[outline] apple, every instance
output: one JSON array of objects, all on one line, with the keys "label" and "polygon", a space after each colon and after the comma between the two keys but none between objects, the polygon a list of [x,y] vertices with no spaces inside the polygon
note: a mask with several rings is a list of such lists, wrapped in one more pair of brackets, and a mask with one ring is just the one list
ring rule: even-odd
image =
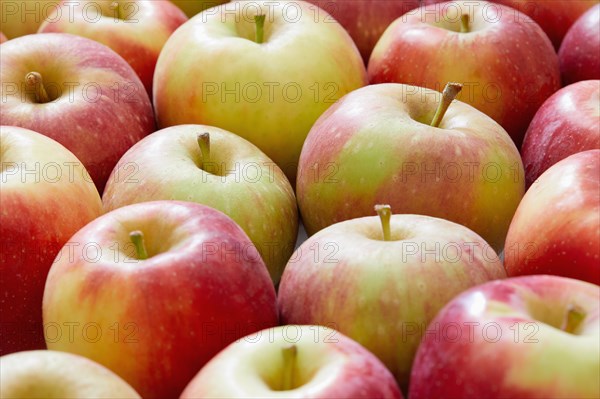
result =
[{"label": "apple", "polygon": [[181,399],[204,398],[364,398],[390,398],[401,399],[402,395],[392,375],[376,357],[356,342],[340,333],[327,327],[314,325],[308,326],[287,325],[257,332],[232,343],[211,360],[192,380],[181,395]]},{"label": "apple", "polygon": [[473,286],[506,276],[503,266],[495,252],[481,237],[465,227],[442,219],[419,215],[391,215],[390,206],[376,206],[381,221],[376,217],[364,217],[337,223],[322,230],[303,243],[291,258],[284,271],[279,290],[278,299],[282,324],[315,324],[329,326],[352,338],[376,355],[389,369],[403,388],[407,386],[413,358],[425,327],[441,308],[457,294]]},{"label": "apple", "polygon": [[186,15],[190,18],[203,11],[209,8],[217,6],[228,2],[230,0],[171,0],[171,2],[178,6]]},{"label": "apple", "polygon": [[504,6],[485,2],[457,1],[422,7],[411,11],[399,18],[386,30],[377,44],[369,61],[368,72],[371,83],[395,82],[441,90],[447,81],[463,83],[464,89],[458,99],[471,105],[493,118],[509,133],[516,145],[520,146],[527,128],[537,110],[547,98],[560,88],[560,75],[557,56],[549,40],[540,27],[525,15]]},{"label": "apple", "polygon": [[3,124],[24,127],[46,135],[62,144],[81,160],[101,193],[109,175],[119,159],[134,143],[155,130],[155,122],[151,103],[139,79],[131,67],[118,55],[107,47],[90,39],[63,33],[49,33],[30,35],[8,41],[0,47],[0,93],[2,100],[0,115]]},{"label": "apple", "polygon": [[6,36],[1,32],[0,33],[0,44],[1,44],[7,41],[8,40]]},{"label": "apple", "polygon": [[328,13],[346,29],[358,48],[363,58],[364,63],[367,64],[371,53],[377,42],[387,27],[397,18],[409,11],[420,6],[420,0],[308,0]]},{"label": "apple", "polygon": [[294,184],[298,159],[304,139],[315,121],[328,107],[345,94],[366,84],[366,72],[358,50],[345,30],[322,10],[315,18],[315,6],[302,1],[237,1],[206,10],[183,25],[169,38],[159,57],[154,78],[154,102],[158,123],[161,128],[182,124],[201,124],[219,127],[239,135],[257,146],[282,169],[290,181]]},{"label": "apple", "polygon": [[249,334],[278,324],[275,290],[264,263],[249,238],[235,222],[217,210],[196,203],[173,201],[153,201],[119,208],[98,218],[77,232],[59,254],[49,273],[43,299],[43,314],[48,348],[82,355],[102,364],[123,378],[145,398],[176,398],[202,366],[228,344]]},{"label": "apple", "polygon": [[215,127],[196,125],[181,125],[164,129],[147,137],[132,147],[120,160],[108,181],[103,197],[104,210],[108,211],[127,205],[140,202],[171,199],[201,203],[224,212],[243,228],[257,248],[268,268],[275,285],[279,282],[282,271],[293,251],[298,229],[298,218],[296,201],[293,189],[282,171],[254,145],[237,135]]},{"label": "apple", "polygon": [[0,0],[0,30],[10,39],[22,36],[36,33],[40,25],[48,16],[52,14],[57,7],[60,0]]},{"label": "apple", "polygon": [[555,276],[536,275],[490,282],[473,288],[454,299],[442,309],[431,323],[417,353],[412,371],[409,398],[416,399],[441,397],[448,398],[600,398],[600,323],[599,319],[600,287],[581,281]]},{"label": "apple", "polygon": [[600,285],[600,270],[598,262],[600,258],[600,181],[598,177],[600,166],[600,150],[596,149],[582,152],[569,156],[549,168],[535,181],[525,195],[516,212],[507,236],[505,251],[505,265],[508,276],[514,276],[536,274],[550,274],[579,279]]},{"label": "apple", "polygon": [[100,3],[94,0],[83,0],[75,3],[68,0],[63,0],[59,9],[56,9],[40,27],[38,33],[70,33],[90,38],[106,45],[123,57],[134,69],[144,86],[149,96],[152,96],[152,83],[155,65],[162,47],[172,33],[188,19],[182,11],[168,0],[125,0]]},{"label": "apple", "polygon": [[91,399],[104,398],[140,398],[133,388],[111,371],[100,365],[84,357],[62,352],[43,350],[35,350],[16,353],[0,357],[0,396],[6,399],[13,398],[17,399],[38,398],[56,399],[73,398]]},{"label": "apple", "polygon": [[75,232],[103,213],[99,194],[82,164],[71,152],[50,138],[26,129],[10,126],[0,126],[0,159],[2,172],[0,183],[0,287],[0,355],[24,350],[45,348],[42,321],[42,297],[47,274],[54,259],[62,247]]},{"label": "apple", "polygon": [[598,55],[600,52],[600,35],[595,34],[600,30],[600,5],[597,4],[582,15],[573,25],[567,33],[561,46],[558,54],[562,79],[564,85],[583,80],[596,79],[600,79],[600,58]]},{"label": "apple", "polygon": [[[380,84],[365,87],[348,94],[324,113],[311,130],[304,144],[300,158],[296,191],[303,222],[309,235],[339,221],[371,215],[373,206],[379,203],[389,203],[397,213],[421,214],[451,220],[475,231],[497,250],[501,249],[512,217],[524,192],[523,166],[517,149],[503,128],[483,113],[464,103],[457,101],[450,103],[456,92],[441,94],[434,90],[399,84]],[[448,87],[460,90],[459,84]]]},{"label": "apple", "polygon": [[600,80],[590,80],[577,82],[561,89],[546,100],[537,112],[528,129],[521,150],[525,170],[526,183],[529,187],[544,171],[557,162],[575,153],[591,149],[600,149]]}]

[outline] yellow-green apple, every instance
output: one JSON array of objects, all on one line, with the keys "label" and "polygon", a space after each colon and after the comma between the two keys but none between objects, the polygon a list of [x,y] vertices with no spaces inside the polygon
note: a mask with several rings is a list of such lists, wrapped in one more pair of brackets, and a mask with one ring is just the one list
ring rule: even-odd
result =
[{"label": "yellow-green apple", "polygon": [[[598,3],[598,0],[491,0],[491,2],[501,4],[528,16],[540,26],[552,42],[556,50],[558,50],[564,37],[568,30],[581,15],[589,8]],[[442,0],[424,0],[423,3],[427,5],[444,2]],[[513,11],[507,10],[506,12],[516,18],[520,17]]]},{"label": "yellow-green apple", "polygon": [[476,3],[467,0],[425,6],[409,12],[395,21],[384,33],[373,51],[368,68],[370,83],[395,82],[441,90],[447,81],[461,82],[465,87],[458,99],[471,105],[487,114],[504,127],[518,147],[536,111],[547,98],[560,88],[560,75],[557,55],[549,40],[540,27],[527,16],[507,7],[482,1]]},{"label": "yellow-green apple", "polygon": [[526,185],[530,186],[544,171],[554,164],[572,154],[591,149],[600,149],[600,80],[590,80],[577,82],[561,89],[546,100],[537,112],[528,129],[521,148],[521,152],[525,170]]},{"label": "yellow-green apple", "polygon": [[59,7],[54,11],[40,27],[38,33],[70,33],[90,38],[106,45],[123,57],[134,69],[144,86],[147,92],[151,97],[153,75],[157,59],[164,44],[172,33],[188,19],[182,11],[168,0],[107,0],[99,2],[98,0],[83,0],[75,2],[68,0],[63,0]]},{"label": "yellow-green apple", "polygon": [[[304,225],[309,235],[338,221],[371,215],[374,204],[389,203],[396,213],[410,213],[427,215],[450,220],[466,226],[480,235],[498,251],[502,248],[510,221],[524,192],[523,166],[517,148],[502,127],[485,114],[457,100],[450,105],[451,98],[429,89],[397,84],[382,84],[368,86],[350,93],[335,104],[316,122],[307,138],[300,158],[296,191]],[[436,111],[448,106],[447,113]]]},{"label": "yellow-green apple", "polygon": [[40,25],[48,16],[52,14],[57,7],[60,0],[0,0],[0,30],[10,39],[30,34],[36,33]]},{"label": "yellow-green apple", "polygon": [[[371,53],[375,45],[387,27],[397,18],[409,11],[420,6],[420,0],[308,0],[328,13],[346,29],[358,48],[363,58],[364,63],[367,64]],[[312,8],[311,11],[315,14],[322,11]]]},{"label": "yellow-green apple", "polygon": [[145,138],[132,147],[120,160],[108,181],[103,197],[103,204],[106,211],[134,203],[156,200],[177,200],[197,202],[222,211],[234,220],[248,235],[257,248],[269,270],[273,280],[277,285],[284,267],[293,251],[298,229],[298,218],[296,201],[293,188],[277,165],[255,146],[237,135],[215,127],[196,125],[180,125],[161,130]]},{"label": "yellow-green apple", "polygon": [[0,396],[4,399],[17,399],[40,398],[53,399],[76,398],[87,399],[112,398],[116,399],[135,398],[140,398],[133,388],[118,376],[106,368],[84,357],[63,352],[44,350],[35,350],[16,353],[0,357]]},{"label": "yellow-green apple", "polygon": [[190,18],[203,11],[209,8],[217,6],[228,2],[230,0],[171,0],[171,2],[178,6],[186,15]]},{"label": "yellow-green apple", "polygon": [[163,48],[156,67],[153,98],[159,127],[190,123],[216,126],[240,135],[257,146],[271,159],[277,163],[289,179],[294,184],[298,159],[304,139],[315,121],[328,107],[345,94],[366,84],[366,71],[358,50],[345,30],[325,12],[320,12],[317,19],[311,11],[315,6],[302,1],[237,1],[206,10],[183,25],[172,35]]},{"label": "yellow-green apple", "polygon": [[216,356],[196,375],[183,392],[181,399],[204,398],[361,398],[401,399],[402,395],[392,375],[374,355],[356,342],[333,329],[324,326],[312,325],[287,325],[260,331],[245,337],[231,344]]},{"label": "yellow-green apple", "polygon": [[508,233],[504,252],[506,272],[510,276],[537,274],[550,274],[579,279],[600,285],[600,181],[599,177],[600,165],[600,150],[596,149],[582,152],[569,156],[549,168],[534,182],[525,195],[516,212]]},{"label": "yellow-green apple", "polygon": [[49,273],[43,299],[43,314],[48,348],[83,355],[109,368],[128,382],[145,398],[177,397],[202,366],[228,344],[249,334],[278,324],[275,290],[264,263],[249,238],[235,222],[219,211],[197,203],[174,201],[154,201],[127,206],[105,214],[77,232],[59,254]]},{"label": "yellow-green apple", "polygon": [[479,236],[463,226],[441,219],[418,215],[391,215],[390,206],[377,206],[380,217],[364,217],[338,223],[328,227],[311,237],[298,248],[287,265],[282,278],[278,298],[282,324],[316,324],[330,326],[360,343],[377,356],[388,368],[403,388],[407,386],[413,358],[426,326],[441,308],[456,295],[473,286],[506,276],[501,262],[493,249]]},{"label": "yellow-green apple", "polygon": [[474,288],[458,296],[442,309],[428,327],[430,333],[426,335],[418,350],[412,371],[409,397],[413,399],[437,398],[554,398],[600,398],[600,321],[599,317],[600,287],[581,281],[555,276],[536,275],[491,282]]},{"label": "yellow-green apple", "polygon": [[0,95],[2,99],[0,114],[3,124],[24,127],[46,135],[62,144],[81,160],[101,193],[109,175],[119,159],[134,143],[155,130],[155,122],[150,100],[134,70],[117,54],[107,47],[93,40],[69,34],[59,33],[47,33],[26,36],[11,40],[0,46]]},{"label": "yellow-green apple", "polygon": [[596,34],[600,31],[600,5],[596,5],[581,16],[568,31],[558,53],[562,81],[564,85],[583,80],[600,79],[600,40],[600,35]]},{"label": "yellow-green apple", "polygon": [[32,349],[45,349],[42,321],[42,299],[46,277],[56,255],[73,234],[103,212],[99,194],[82,164],[71,152],[50,138],[26,129],[10,126],[0,126],[0,158],[1,166],[0,195],[0,280],[1,284],[0,301],[0,354]]}]

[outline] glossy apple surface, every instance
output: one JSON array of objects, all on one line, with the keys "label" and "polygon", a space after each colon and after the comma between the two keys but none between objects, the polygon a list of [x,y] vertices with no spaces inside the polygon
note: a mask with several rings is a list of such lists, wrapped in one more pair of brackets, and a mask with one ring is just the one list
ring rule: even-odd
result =
[{"label": "glossy apple surface", "polygon": [[99,194],[82,164],[71,152],[50,138],[29,130],[11,126],[0,126],[0,158],[2,169],[0,185],[0,281],[1,285],[0,306],[0,355],[25,350],[45,348],[41,306],[46,277],[56,255],[73,234],[86,224],[102,214],[102,207]]},{"label": "glossy apple surface", "polygon": [[[83,355],[105,366],[122,377],[145,398],[177,397],[201,367],[223,348],[237,339],[259,330],[276,326],[278,320],[274,287],[263,262],[246,234],[229,218],[217,210],[195,203],[172,201],[156,201],[127,206],[108,213],[90,223],[71,238],[69,247],[64,247],[50,271],[44,293],[43,312],[48,348]],[[148,258],[138,252],[129,235],[136,231],[142,231]],[[73,334],[67,334],[69,326],[73,326]]]},{"label": "glossy apple surface", "polygon": [[110,398],[140,398],[133,388],[111,371],[100,365],[84,357],[62,352],[43,350],[22,352],[0,357],[0,377],[2,381],[0,385],[0,396],[5,399],[21,399],[34,398],[61,399],[73,397],[85,399]]},{"label": "glossy apple surface", "polygon": [[508,276],[514,276],[536,274],[551,274],[579,279],[600,285],[600,183],[599,175],[600,167],[600,150],[589,150],[569,156],[548,169],[533,183],[525,195],[516,212],[507,236],[505,251],[505,265]]},{"label": "glossy apple surface", "polygon": [[[218,128],[199,125],[181,125],[164,129],[145,138],[129,150],[120,160],[108,181],[103,197],[104,209],[108,211],[127,205],[146,201],[171,199],[201,203],[224,212],[243,228],[259,251],[269,270],[274,283],[278,283],[283,269],[294,249],[298,227],[298,214],[294,191],[284,174],[271,160],[254,145],[238,136]],[[204,154],[198,143],[198,134],[209,133],[210,154]]]},{"label": "glossy apple surface", "polygon": [[24,1],[14,0],[0,0],[0,30],[10,39],[36,33],[39,27],[44,20],[55,11],[60,0],[28,0]]},{"label": "glossy apple surface", "polygon": [[300,160],[296,190],[303,222],[309,235],[334,223],[353,218],[372,215],[375,204],[390,204],[397,214],[422,214],[450,220],[468,227],[480,235],[498,251],[502,248],[510,221],[524,192],[523,168],[518,150],[504,129],[490,118],[469,105],[456,101],[451,104],[439,127],[429,126],[442,96],[436,91],[399,84],[381,84],[368,86],[351,93],[332,106],[314,125],[304,145]]},{"label": "glossy apple surface", "polygon": [[[0,73],[2,104],[0,115],[3,124],[24,127],[41,133],[61,143],[81,160],[101,193],[109,175],[119,159],[134,143],[155,130],[153,111],[149,98],[133,69],[117,54],[105,46],[90,39],[63,33],[48,33],[31,35],[8,41],[0,47]],[[33,71],[39,73],[48,98],[44,101],[36,93],[37,84],[32,89],[27,84],[26,76]]]},{"label": "glossy apple surface", "polygon": [[[519,147],[528,126],[537,110],[547,98],[560,88],[560,75],[557,55],[549,40],[539,26],[526,16],[504,6],[486,2],[458,1],[426,6],[409,12],[391,24],[377,44],[370,59],[368,70],[370,83],[395,82],[430,88],[441,91],[447,82],[463,83],[464,87],[458,98],[480,110],[502,125]],[[461,33],[460,13],[470,16],[468,32]]]},{"label": "glossy apple surface", "polygon": [[376,355],[389,369],[404,389],[408,384],[412,361],[426,326],[441,308],[456,295],[473,286],[495,279],[505,278],[506,274],[494,250],[479,236],[465,227],[445,220],[418,215],[392,215],[389,241],[383,241],[381,221],[375,216],[354,219],[329,226],[310,238],[299,247],[286,266],[279,289],[278,299],[282,324],[316,324],[331,327],[355,340]]},{"label": "glossy apple surface", "polygon": [[600,287],[576,280],[553,276],[537,275],[491,282],[474,288],[460,295],[441,310],[428,328],[432,333],[425,337],[418,350],[411,377],[410,398],[417,399],[440,397],[449,398],[591,398],[600,396],[600,321],[599,317]]},{"label": "glossy apple surface", "polygon": [[[362,398],[402,399],[402,395],[392,375],[376,357],[356,342],[336,331],[322,326],[300,326],[292,325],[263,330],[243,338],[228,346],[207,364],[193,379],[182,394],[181,399],[203,398],[248,398],[252,397],[271,398]],[[288,355],[292,346],[295,354]]]},{"label": "glossy apple surface", "polygon": [[592,149],[600,149],[600,80],[578,82],[563,88],[550,97],[538,110],[527,131],[521,150],[525,170],[526,183],[529,187],[544,171],[554,164],[572,154]]},{"label": "glossy apple surface", "polygon": [[[152,96],[152,83],[155,66],[160,52],[164,44],[173,32],[188,19],[183,12],[168,0],[125,0],[100,3],[95,0],[86,0],[75,2],[64,0],[61,4],[61,8],[54,11],[40,27],[38,33],[70,33],[89,38],[106,45],[116,52],[132,66],[143,84],[149,96]],[[97,14],[92,17],[91,9],[96,10]],[[74,16],[69,19],[68,15]]]},{"label": "glossy apple surface", "polygon": [[596,5],[584,14],[575,22],[566,35],[558,53],[562,79],[564,86],[581,80],[600,79],[600,43],[600,35],[595,34],[600,30],[600,5]]}]

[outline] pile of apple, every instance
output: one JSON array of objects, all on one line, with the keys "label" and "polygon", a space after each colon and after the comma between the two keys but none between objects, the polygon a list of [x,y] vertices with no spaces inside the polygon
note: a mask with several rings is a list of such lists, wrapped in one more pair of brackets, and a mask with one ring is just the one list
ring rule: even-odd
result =
[{"label": "pile of apple", "polygon": [[0,397],[93,398],[282,398],[600,398],[600,5],[597,0],[511,0],[442,2],[433,0],[283,0],[272,1],[144,0],[0,0],[0,279]]}]

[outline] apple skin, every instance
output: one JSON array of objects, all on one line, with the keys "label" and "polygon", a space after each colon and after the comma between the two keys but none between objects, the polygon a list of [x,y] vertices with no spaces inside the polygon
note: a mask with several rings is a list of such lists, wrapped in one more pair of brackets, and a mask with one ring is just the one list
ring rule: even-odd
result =
[{"label": "apple skin", "polygon": [[[45,288],[43,306],[44,323],[61,326],[78,323],[79,328],[71,337],[66,332],[57,336],[46,335],[47,348],[83,355],[107,367],[122,377],[145,398],[177,397],[201,367],[229,343],[249,334],[278,324],[275,291],[263,262],[245,233],[229,218],[217,210],[195,203],[172,201],[156,201],[127,206],[106,214],[86,226],[73,236],[69,242],[82,246],[63,249],[50,271]],[[140,261],[136,256],[128,234],[135,230],[143,231],[150,258]],[[101,259],[92,262],[84,250],[76,250],[92,242],[100,249]],[[98,327],[99,334],[91,338],[93,332],[85,333],[83,327],[90,324]]]},{"label": "apple skin", "polygon": [[528,187],[546,170],[554,164],[570,155],[590,149],[600,149],[600,80],[591,80],[578,82],[563,88],[551,96],[538,110],[527,131],[521,150],[525,171],[526,183]]},{"label": "apple skin", "polygon": [[[600,396],[600,361],[599,316],[600,288],[592,284],[555,276],[536,275],[491,282],[474,288],[457,297],[440,311],[428,328],[435,332],[425,337],[418,350],[413,368],[409,397],[415,399],[440,397],[449,398],[594,398]],[[577,334],[571,334],[559,329],[570,305],[577,305],[586,310],[587,316]]]},{"label": "apple skin", "polygon": [[[106,212],[130,204],[155,200],[176,200],[197,202],[219,210],[231,217],[245,231],[256,246],[266,264],[274,283],[278,283],[284,268],[294,249],[298,228],[298,215],[295,195],[292,187],[281,170],[253,144],[234,134],[218,128],[199,125],[179,125],[156,132],[134,145],[120,160],[108,181],[103,197],[103,205]],[[214,166],[229,171],[226,176],[215,175],[200,168],[199,163],[202,157],[197,140],[197,134],[205,132],[210,134],[210,159]],[[216,169],[207,167],[208,171]]]},{"label": "apple skin", "polygon": [[[82,0],[74,4],[68,0],[63,0],[60,10],[55,11],[40,27],[38,33],[68,33],[90,38],[108,46],[125,59],[136,72],[150,97],[152,93],[152,83],[155,66],[160,52],[164,44],[173,32],[188,19],[182,11],[168,0],[129,0],[121,5],[124,20],[116,17],[117,10],[108,3],[99,3],[95,0]],[[91,5],[95,5],[94,10],[103,7],[103,17],[91,19],[87,16],[86,11]],[[75,17],[70,21],[69,12]]]},{"label": "apple skin", "polygon": [[[278,2],[260,1],[246,2],[242,1],[229,3],[203,12],[180,27],[165,44],[158,61],[154,78],[154,102],[158,123],[161,128],[182,124],[201,124],[219,127],[239,135],[257,146],[284,171],[290,182],[294,184],[301,147],[312,125],[328,107],[345,94],[367,84],[366,71],[358,50],[345,30],[324,12],[319,13],[319,21],[314,20],[315,6],[302,1],[284,1]],[[267,17],[265,23],[265,42],[259,45],[254,41],[255,27],[252,17],[262,11]],[[302,16],[298,19],[291,19],[295,11]]]},{"label": "apple skin", "polygon": [[456,295],[473,286],[492,280],[506,277],[504,269],[494,250],[479,236],[463,226],[445,220],[419,215],[392,215],[391,220],[392,241],[382,241],[381,223],[378,217],[364,217],[338,223],[320,231],[300,246],[287,265],[281,280],[278,299],[282,324],[316,324],[331,327],[352,338],[376,355],[389,369],[404,389],[408,384],[411,364],[425,327],[441,308]]},{"label": "apple skin", "polygon": [[363,58],[364,63],[367,64],[371,53],[377,42],[387,27],[397,18],[409,11],[420,6],[420,0],[307,0],[320,7],[328,13],[346,29],[358,48]]},{"label": "apple skin", "polygon": [[0,33],[0,44],[1,44],[7,41],[8,40],[6,36],[1,32]]},{"label": "apple skin", "polygon": [[229,2],[229,0],[171,0],[171,2],[178,6],[190,19],[197,14],[209,8],[213,7]]},{"label": "apple skin", "polygon": [[594,79],[600,79],[600,58],[598,55],[600,52],[600,36],[595,34],[600,30],[600,4],[597,4],[582,15],[573,25],[569,30],[566,35],[558,53],[561,72],[562,81],[565,86],[578,81]]},{"label": "apple skin", "polygon": [[[48,33],[31,35],[7,41],[0,48],[0,91],[3,101],[0,115],[3,124],[19,126],[39,132],[61,143],[81,160],[101,193],[109,175],[119,159],[134,143],[155,130],[155,122],[151,103],[139,79],[129,64],[108,47],[89,39],[64,33]],[[25,87],[25,76],[32,71],[40,72],[49,93],[60,96],[53,101],[38,105],[31,90]]]},{"label": "apple skin", "polygon": [[[459,82],[465,86],[456,99],[467,103],[482,111],[503,126],[519,148],[528,126],[537,110],[547,98],[560,88],[560,76],[558,58],[549,40],[539,26],[526,16],[504,6],[482,2],[458,1],[422,7],[409,12],[390,25],[377,44],[369,62],[368,71],[370,84],[393,82],[425,87],[441,91],[447,82]],[[459,33],[460,23],[454,15],[459,9],[466,13],[471,10],[471,33]]]},{"label": "apple skin", "polygon": [[86,399],[109,398],[128,398],[137,399],[141,398],[132,387],[111,371],[100,365],[84,357],[63,352],[42,350],[15,353],[0,357],[0,378],[3,382],[0,386],[0,396],[5,399],[15,398],[21,399],[34,398],[61,399],[69,397]]},{"label": "apple skin", "polygon": [[[368,86],[350,93],[335,104],[316,122],[306,140],[301,154],[296,191],[303,222],[309,235],[339,221],[371,215],[376,204],[390,204],[396,214],[422,214],[450,220],[468,227],[480,235],[497,250],[502,249],[508,227],[524,191],[523,167],[518,150],[502,127],[481,112],[462,102],[454,101],[447,111],[439,129],[429,126],[441,97],[440,93],[432,90],[397,84],[381,84]],[[438,170],[433,176],[425,170]]]},{"label": "apple skin", "polygon": [[60,0],[0,0],[0,30],[10,39],[36,33],[39,27],[46,17],[52,14]]},{"label": "apple skin", "polygon": [[[29,130],[11,126],[0,126],[2,162],[2,180],[0,184],[0,247],[0,280],[2,289],[0,297],[0,355],[24,350],[45,348],[41,307],[46,276],[54,259],[62,247],[73,234],[86,224],[102,214],[102,207],[99,194],[81,163],[71,152],[50,138]],[[37,165],[39,172],[34,172]]]},{"label": "apple skin", "polygon": [[551,274],[583,280],[600,285],[600,269],[598,261],[600,257],[600,182],[598,178],[600,167],[600,150],[588,150],[570,156],[553,165],[535,181],[525,195],[516,212],[507,235],[505,251],[505,265],[508,276],[515,276],[535,274]]},{"label": "apple skin", "polygon": [[[261,331],[243,338],[228,346],[209,362],[194,378],[181,395],[181,399],[206,398],[249,398],[253,397],[268,398],[358,398],[370,399],[375,398],[402,399],[402,394],[391,374],[379,360],[362,346],[337,331],[321,326],[283,326]],[[282,349],[295,344],[297,352],[294,367],[293,389],[283,389],[285,366],[282,354]]]}]

